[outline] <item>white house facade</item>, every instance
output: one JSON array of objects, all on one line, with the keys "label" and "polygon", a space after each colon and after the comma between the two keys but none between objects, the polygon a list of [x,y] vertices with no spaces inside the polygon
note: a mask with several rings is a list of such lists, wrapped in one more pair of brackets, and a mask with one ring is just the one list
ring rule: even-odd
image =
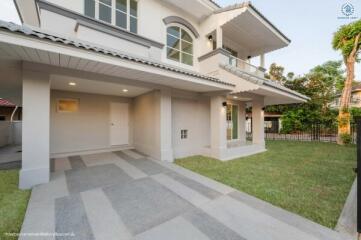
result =
[{"label": "white house facade", "polygon": [[[306,97],[264,78],[264,61],[267,53],[287,46],[291,41],[273,25],[249,2],[222,8],[208,0],[15,0],[22,26],[0,20],[0,97],[7,99],[23,107],[22,146],[22,168],[20,174],[20,188],[27,188],[50,181],[50,158],[133,148],[159,161],[172,161],[177,158],[193,155],[203,155],[225,160],[265,151],[263,108],[268,105],[304,102]],[[246,142],[246,107],[252,107],[252,142]],[[260,66],[251,65],[249,58],[260,57]]]}]

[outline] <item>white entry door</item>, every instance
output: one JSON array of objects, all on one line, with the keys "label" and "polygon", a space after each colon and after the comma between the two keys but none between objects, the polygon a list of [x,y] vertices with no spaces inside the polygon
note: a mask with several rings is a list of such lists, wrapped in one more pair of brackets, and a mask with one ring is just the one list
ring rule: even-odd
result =
[{"label": "white entry door", "polygon": [[111,103],[110,106],[110,141],[112,146],[129,144],[129,105],[126,103]]}]

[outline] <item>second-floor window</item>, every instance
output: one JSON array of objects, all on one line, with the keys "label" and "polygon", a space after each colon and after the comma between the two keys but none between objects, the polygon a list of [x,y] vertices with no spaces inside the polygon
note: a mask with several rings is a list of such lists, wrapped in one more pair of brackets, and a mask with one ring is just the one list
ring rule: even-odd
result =
[{"label": "second-floor window", "polygon": [[138,7],[136,0],[84,0],[84,9],[85,15],[94,18],[114,25],[127,30],[133,33],[137,33],[138,27],[137,19],[138,17],[137,11]]},{"label": "second-floor window", "polygon": [[187,31],[180,27],[176,26],[171,26],[167,28],[167,58],[171,60],[175,61],[188,65],[193,66],[193,40],[191,36],[187,32]]}]

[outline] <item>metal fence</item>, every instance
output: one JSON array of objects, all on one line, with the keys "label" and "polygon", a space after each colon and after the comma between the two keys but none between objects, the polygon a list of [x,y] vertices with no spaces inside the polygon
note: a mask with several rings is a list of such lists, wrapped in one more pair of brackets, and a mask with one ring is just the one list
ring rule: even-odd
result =
[{"label": "metal fence", "polygon": [[[311,124],[305,127],[303,131],[295,131],[288,133],[282,133],[281,129],[273,129],[275,128],[270,129],[265,126],[265,140],[283,140],[306,141],[330,142],[337,142],[337,130],[338,132],[337,126],[333,125],[319,124]],[[351,142],[356,145],[357,133],[356,128],[356,124],[351,124]],[[250,140],[252,139],[252,132],[247,132],[247,139]],[[273,124],[276,125],[276,123]]]}]

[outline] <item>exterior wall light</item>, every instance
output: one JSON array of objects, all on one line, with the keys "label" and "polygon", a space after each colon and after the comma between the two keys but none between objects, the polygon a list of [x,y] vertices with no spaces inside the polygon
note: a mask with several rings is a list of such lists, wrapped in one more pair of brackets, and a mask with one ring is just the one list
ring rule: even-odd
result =
[{"label": "exterior wall light", "polygon": [[227,107],[227,102],[222,102],[222,106],[225,107]]}]

